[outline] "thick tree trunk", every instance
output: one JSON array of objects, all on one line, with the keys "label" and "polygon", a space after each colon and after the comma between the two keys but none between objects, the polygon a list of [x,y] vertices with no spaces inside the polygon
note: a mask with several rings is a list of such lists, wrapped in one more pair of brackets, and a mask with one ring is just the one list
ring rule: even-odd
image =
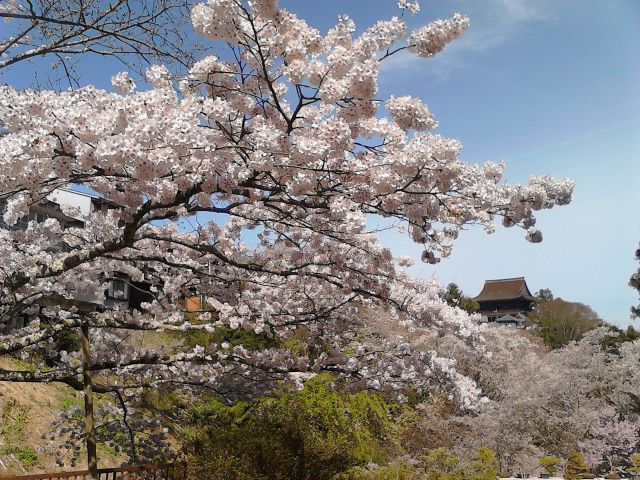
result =
[{"label": "thick tree trunk", "polygon": [[83,376],[85,403],[86,439],[88,469],[90,473],[91,480],[97,480],[97,465],[96,442],[94,420],[93,397],[91,371],[89,332],[88,321],[83,321],[81,329],[83,368]]}]

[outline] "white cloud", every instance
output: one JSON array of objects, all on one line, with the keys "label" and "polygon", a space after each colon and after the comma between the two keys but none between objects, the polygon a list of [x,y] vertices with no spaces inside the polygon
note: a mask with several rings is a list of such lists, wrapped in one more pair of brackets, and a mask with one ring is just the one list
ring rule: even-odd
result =
[{"label": "white cloud", "polygon": [[[551,4],[538,0],[485,0],[481,2],[476,0],[465,0],[458,2],[456,9],[471,18],[471,25],[467,32],[459,39],[448,45],[442,53],[428,60],[429,64],[428,72],[435,77],[443,80],[453,73],[465,68],[480,53],[497,47],[507,42],[530,24],[538,22],[547,22],[553,19],[550,9]],[[381,74],[401,71],[405,72],[417,69],[424,69],[425,60],[407,52],[403,51],[387,59],[382,65]]]}]

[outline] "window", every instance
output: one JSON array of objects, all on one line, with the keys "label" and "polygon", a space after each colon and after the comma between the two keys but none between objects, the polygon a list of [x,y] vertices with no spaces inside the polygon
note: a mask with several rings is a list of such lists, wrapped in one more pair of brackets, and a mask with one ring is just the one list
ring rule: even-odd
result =
[{"label": "window", "polygon": [[108,288],[105,293],[108,299],[109,298],[120,301],[128,301],[129,295],[129,285],[127,280],[119,278],[113,278],[108,281]]},{"label": "window", "polygon": [[30,221],[35,221],[36,223],[40,223],[44,221],[48,218],[48,215],[41,213],[35,212],[31,212],[17,221],[15,228],[21,230],[26,230]]}]

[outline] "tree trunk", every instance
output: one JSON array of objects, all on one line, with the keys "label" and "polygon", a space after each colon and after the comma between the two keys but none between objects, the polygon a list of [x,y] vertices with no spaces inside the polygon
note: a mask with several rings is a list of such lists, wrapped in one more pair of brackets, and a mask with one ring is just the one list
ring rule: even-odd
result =
[{"label": "tree trunk", "polygon": [[86,434],[87,462],[91,480],[97,480],[97,465],[96,442],[94,419],[93,398],[91,371],[89,332],[88,322],[85,320],[82,324],[81,330],[82,350],[83,381],[84,385]]}]

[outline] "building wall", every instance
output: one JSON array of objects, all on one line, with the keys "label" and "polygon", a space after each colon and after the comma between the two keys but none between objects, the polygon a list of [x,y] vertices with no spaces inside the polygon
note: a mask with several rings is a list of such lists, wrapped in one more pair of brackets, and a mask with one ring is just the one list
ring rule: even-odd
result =
[{"label": "building wall", "polygon": [[479,302],[480,306],[479,311],[482,315],[489,315],[497,313],[526,312],[531,311],[531,304],[529,301],[522,299],[511,299],[511,300],[484,302]]},{"label": "building wall", "polygon": [[64,209],[64,207],[78,208],[78,213],[73,215],[75,217],[80,219],[88,216],[92,211],[92,203],[93,197],[89,195],[65,189],[57,189],[47,196],[47,199],[59,204]]},{"label": "building wall", "polygon": [[[100,291],[78,294],[74,300],[91,303],[99,306],[128,305],[130,294],[130,279],[124,275],[116,275],[117,278],[105,280]],[[73,218],[80,220],[77,225],[82,225],[82,221],[95,209],[95,204],[97,197],[87,194],[66,189],[57,189],[47,196],[47,200],[58,204],[63,212],[69,208],[77,209],[72,213]],[[48,215],[56,217],[60,215],[48,206],[41,205],[34,208],[41,214],[43,219]],[[31,214],[24,220],[32,220],[41,221]]]}]

